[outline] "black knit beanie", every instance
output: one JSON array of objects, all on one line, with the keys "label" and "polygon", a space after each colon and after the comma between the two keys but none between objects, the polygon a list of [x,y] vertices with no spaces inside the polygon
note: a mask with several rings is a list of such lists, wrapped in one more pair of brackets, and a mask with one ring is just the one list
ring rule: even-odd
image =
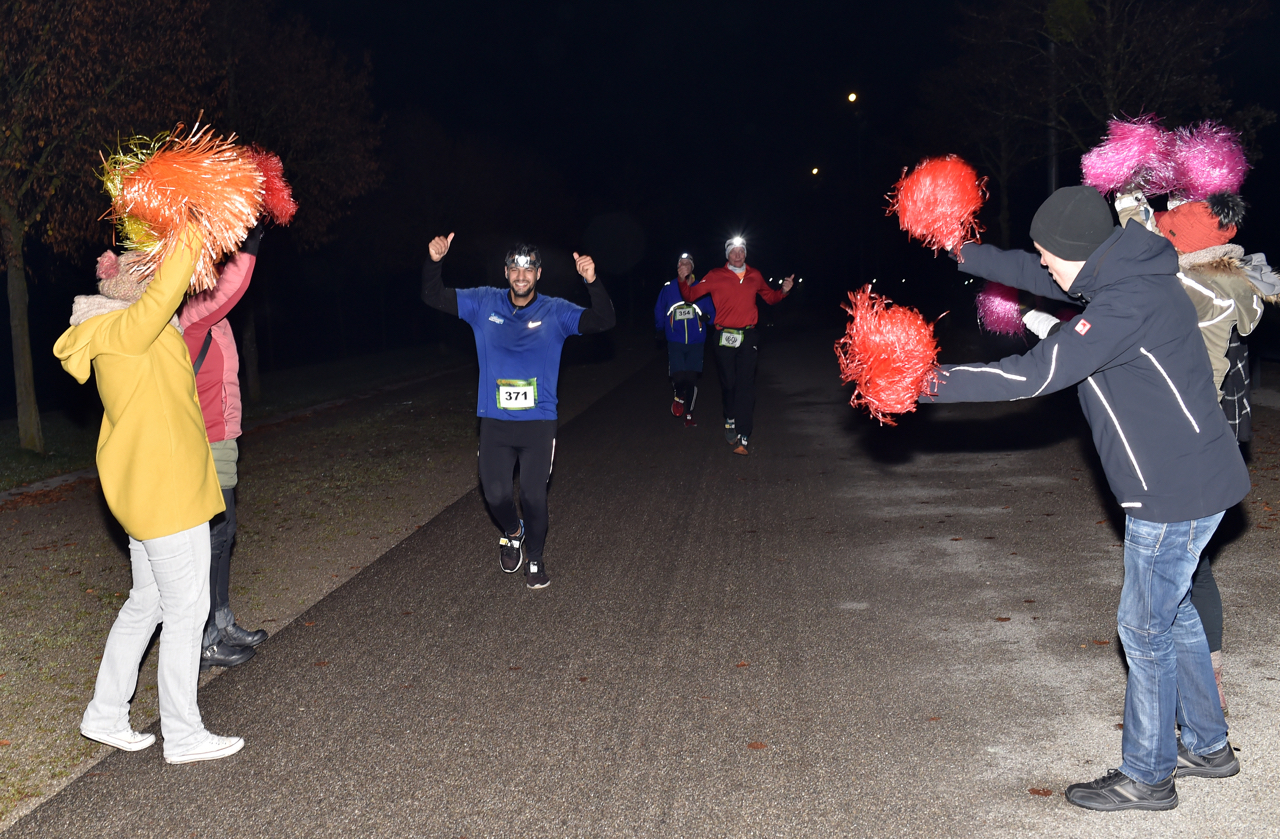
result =
[{"label": "black knit beanie", "polygon": [[1030,227],[1031,238],[1045,250],[1057,257],[1070,261],[1085,261],[1111,236],[1116,228],[1109,205],[1097,190],[1087,185],[1058,188],[1037,210]]}]

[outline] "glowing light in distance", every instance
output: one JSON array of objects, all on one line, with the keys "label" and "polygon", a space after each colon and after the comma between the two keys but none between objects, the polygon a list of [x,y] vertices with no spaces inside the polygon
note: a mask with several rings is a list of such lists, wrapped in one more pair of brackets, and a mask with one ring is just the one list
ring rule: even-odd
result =
[{"label": "glowing light in distance", "polygon": [[818,167],[814,167],[811,171],[812,171],[812,174],[817,175],[819,171]]},{"label": "glowing light in distance", "polygon": [[850,93],[847,98],[849,102],[855,102],[857,98],[857,94],[855,93]]}]

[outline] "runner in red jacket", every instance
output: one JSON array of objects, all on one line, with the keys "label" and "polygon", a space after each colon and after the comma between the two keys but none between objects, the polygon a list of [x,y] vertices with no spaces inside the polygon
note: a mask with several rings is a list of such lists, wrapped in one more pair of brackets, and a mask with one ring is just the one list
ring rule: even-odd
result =
[{"label": "runner in red jacket", "polygon": [[737,455],[749,455],[748,442],[753,429],[755,394],[754,383],[758,344],[756,325],[758,320],[757,294],[771,305],[780,301],[792,290],[794,274],[785,278],[780,291],[769,286],[759,271],[747,265],[745,240],[734,236],[725,243],[727,262],[725,266],[712,269],[697,286],[680,284],[681,294],[687,303],[710,294],[716,310],[714,344],[721,380],[726,439]]}]

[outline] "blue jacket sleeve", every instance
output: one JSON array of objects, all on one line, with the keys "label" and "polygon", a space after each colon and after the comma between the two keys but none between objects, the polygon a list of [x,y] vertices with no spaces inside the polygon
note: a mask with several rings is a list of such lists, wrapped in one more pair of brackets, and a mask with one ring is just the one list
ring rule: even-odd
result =
[{"label": "blue jacket sleeve", "polygon": [[1018,250],[1003,250],[994,246],[969,243],[961,247],[960,256],[963,260],[958,266],[961,272],[1027,291],[1034,294],[1066,302],[1077,303],[1076,299],[1067,294],[1052,278],[1046,268],[1040,264],[1039,257],[1035,254]]},{"label": "blue jacket sleeve", "polygon": [[661,289],[654,307],[655,323],[655,329],[660,330],[666,329],[667,321],[667,311],[671,305],[668,301],[669,294],[671,290],[671,283],[666,283]]},{"label": "blue jacket sleeve", "polygon": [[1007,357],[997,362],[942,365],[938,379],[930,393],[921,398],[944,403],[1011,401],[1052,393],[1077,384],[1110,365],[1131,349],[1138,324],[1132,314],[1115,307],[1094,305],[1040,342],[1027,353]]}]

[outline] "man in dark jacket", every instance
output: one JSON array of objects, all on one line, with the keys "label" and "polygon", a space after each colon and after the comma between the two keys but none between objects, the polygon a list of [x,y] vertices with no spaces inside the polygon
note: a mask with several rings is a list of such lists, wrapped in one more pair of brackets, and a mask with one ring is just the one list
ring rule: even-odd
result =
[{"label": "man in dark jacket", "polygon": [[1191,577],[1201,552],[1227,508],[1240,501],[1250,489],[1250,478],[1218,402],[1194,307],[1177,281],[1178,257],[1170,243],[1140,226],[1116,227],[1107,202],[1091,187],[1058,189],[1036,212],[1030,232],[1040,256],[969,243],[959,251],[962,271],[1051,298],[1085,305],[1084,312],[1048,335],[1028,353],[988,364],[943,365],[933,400],[943,402],[1016,400],[1053,392],[1075,384],[1111,489],[1126,512],[1125,575],[1118,612],[1118,630],[1129,666],[1120,767],[1095,781],[1069,786],[1065,795],[1071,803],[1094,810],[1170,809],[1178,805],[1173,775],[1221,778],[1239,771],[1218,699],[1203,626],[1190,600]]}]

